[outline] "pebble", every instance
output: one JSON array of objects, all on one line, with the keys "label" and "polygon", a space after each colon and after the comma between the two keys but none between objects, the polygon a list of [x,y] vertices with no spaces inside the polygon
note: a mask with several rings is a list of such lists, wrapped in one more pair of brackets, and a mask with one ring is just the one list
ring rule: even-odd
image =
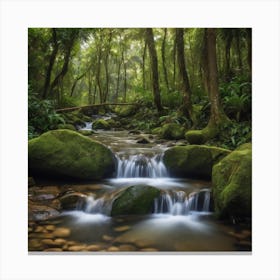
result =
[{"label": "pebble", "polygon": [[40,242],[42,242],[42,244],[49,246],[56,246],[56,243],[55,245],[54,240],[50,239],[44,239]]},{"label": "pebble", "polygon": [[120,251],[118,247],[114,246],[112,246],[108,248],[107,251],[110,252],[116,252]]},{"label": "pebble", "polygon": [[118,226],[120,227],[116,227],[115,226],[114,231],[119,232],[121,232],[126,231],[130,229],[130,226]]},{"label": "pebble", "polygon": [[132,245],[128,244],[123,244],[119,246],[119,250],[122,251],[136,251],[136,247]]},{"label": "pebble", "polygon": [[47,252],[60,252],[64,251],[60,248],[48,248],[43,251]]},{"label": "pebble", "polygon": [[94,245],[90,245],[86,247],[87,251],[99,251],[103,248],[99,245],[98,245],[92,244]]},{"label": "pebble", "polygon": [[44,227],[42,226],[37,226],[34,232],[37,233],[42,233],[44,231]]},{"label": "pebble", "polygon": [[29,250],[32,249],[37,249],[41,248],[42,245],[40,240],[38,239],[32,239],[28,241],[28,244]]},{"label": "pebble", "polygon": [[155,248],[144,248],[139,251],[146,252],[155,252],[159,250]]},{"label": "pebble", "polygon": [[70,229],[66,228],[57,228],[53,233],[54,236],[57,237],[68,237],[70,234]]},{"label": "pebble", "polygon": [[66,244],[67,241],[64,239],[62,239],[58,238],[60,239],[55,239],[54,242],[54,244],[58,246],[62,246]]},{"label": "pebble", "polygon": [[68,251],[72,251],[76,252],[81,251],[85,251],[86,250],[86,246],[84,245],[76,245],[74,246],[70,246],[68,249]]},{"label": "pebble", "polygon": [[53,225],[48,225],[45,227],[47,231],[54,231],[55,230],[55,226]]},{"label": "pebble", "polygon": [[114,238],[110,236],[106,235],[103,235],[102,238],[104,241],[112,241]]}]

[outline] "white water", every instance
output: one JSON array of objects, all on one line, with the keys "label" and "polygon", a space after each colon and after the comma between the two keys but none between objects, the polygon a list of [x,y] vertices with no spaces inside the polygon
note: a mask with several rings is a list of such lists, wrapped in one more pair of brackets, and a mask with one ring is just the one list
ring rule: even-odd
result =
[{"label": "white water", "polygon": [[162,160],[162,155],[156,155],[152,157],[148,157],[142,154],[138,154],[136,155],[131,155],[127,158],[124,156],[120,158],[119,156],[118,159],[117,178],[157,178],[168,177],[168,173],[166,168]]}]

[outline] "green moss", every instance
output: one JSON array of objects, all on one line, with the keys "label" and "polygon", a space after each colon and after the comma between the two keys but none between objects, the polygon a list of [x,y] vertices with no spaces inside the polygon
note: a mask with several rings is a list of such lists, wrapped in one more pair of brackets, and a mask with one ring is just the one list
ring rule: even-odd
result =
[{"label": "green moss", "polygon": [[114,171],[115,165],[115,159],[113,153],[106,147],[100,143],[95,141],[76,132],[68,130],[55,130],[42,134],[40,137],[30,140],[28,144],[29,168],[32,172],[41,172],[50,175],[59,175],[83,179],[99,179],[107,176],[111,176]]},{"label": "green moss", "polygon": [[213,194],[215,205],[215,212],[218,218],[239,217],[251,217],[251,209],[252,169],[252,152],[250,144],[244,144],[231,153],[213,167]]},{"label": "green moss", "polygon": [[164,124],[160,131],[160,136],[165,139],[177,140],[180,139],[184,138],[184,136],[185,128],[178,124],[174,123]]},{"label": "green moss", "polygon": [[102,119],[97,119],[99,120],[94,121],[92,125],[92,129],[101,129],[108,130],[110,129],[110,125],[106,120]]},{"label": "green moss", "polygon": [[152,134],[160,134],[161,130],[161,127],[157,127],[153,129],[152,129],[151,133],[152,131]]},{"label": "green moss", "polygon": [[207,139],[202,131],[203,130],[190,130],[186,132],[185,135],[186,140],[191,144],[201,144],[205,143]]},{"label": "green moss", "polygon": [[173,147],[166,151],[163,159],[166,166],[171,175],[176,176],[184,177],[205,178],[211,178],[213,165],[231,152],[228,150],[216,147],[203,145],[189,145],[187,146],[179,146]]},{"label": "green moss", "polygon": [[113,203],[112,207],[111,216],[126,215],[138,215],[151,213],[152,208],[154,199],[160,195],[160,190],[150,186],[141,185],[137,186],[133,186],[129,187],[120,193]]},{"label": "green moss", "polygon": [[134,115],[137,111],[137,107],[134,105],[123,105],[121,106],[116,106],[115,111],[120,117],[128,117]]},{"label": "green moss", "polygon": [[79,131],[78,131],[81,135],[86,136],[91,136],[94,132],[91,130],[81,130]]},{"label": "green moss", "polygon": [[76,131],[76,129],[74,125],[70,124],[61,124],[56,128],[61,129],[68,129],[74,131]]}]

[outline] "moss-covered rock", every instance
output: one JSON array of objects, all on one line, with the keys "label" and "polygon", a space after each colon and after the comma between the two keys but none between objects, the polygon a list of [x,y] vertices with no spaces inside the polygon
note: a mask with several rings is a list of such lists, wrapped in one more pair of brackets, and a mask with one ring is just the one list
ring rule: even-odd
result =
[{"label": "moss-covered rock", "polygon": [[86,136],[90,136],[95,133],[91,130],[80,130],[78,131],[81,135]]},{"label": "moss-covered rock", "polygon": [[115,108],[115,112],[121,117],[128,117],[134,115],[137,111],[137,107],[134,105],[124,105],[120,106],[116,106]]},{"label": "moss-covered rock", "polygon": [[215,206],[215,212],[218,218],[222,218],[237,217],[242,218],[247,217],[251,217],[251,202],[252,180],[252,153],[251,144],[244,144],[232,152],[213,167],[212,179],[213,185],[213,194]]},{"label": "moss-covered rock", "polygon": [[173,123],[169,123],[164,125],[163,126],[160,131],[160,136],[165,139],[176,140],[184,138],[184,136],[185,128],[179,125],[180,124]]},{"label": "moss-covered rock", "polygon": [[109,123],[105,120],[103,119],[99,119],[95,121],[94,121],[92,125],[92,129],[100,129],[109,130],[111,128]]},{"label": "moss-covered rock", "polygon": [[179,146],[173,147],[167,150],[164,155],[163,159],[166,166],[171,175],[176,176],[194,178],[204,178],[209,179],[211,178],[212,170],[213,165],[231,152],[228,150],[212,146],[200,145],[189,145],[187,146]]},{"label": "moss-covered rock", "polygon": [[115,158],[112,152],[106,147],[100,143],[95,141],[76,132],[68,130],[55,130],[44,133],[40,136],[29,141],[28,145],[29,167],[31,173],[36,172],[45,173],[49,175],[57,175],[83,179],[99,179],[107,176],[111,176],[115,168]]},{"label": "moss-covered rock", "polygon": [[185,135],[186,140],[191,144],[203,144],[207,141],[207,137],[206,139],[205,135],[202,130],[190,130],[186,132]]},{"label": "moss-covered rock", "polygon": [[149,186],[141,185],[136,186],[132,186],[127,188],[119,194],[119,195],[114,201],[112,207],[111,216],[125,215],[138,215],[151,213],[154,199],[160,195],[160,190],[156,188]]},{"label": "moss-covered rock", "polygon": [[57,128],[60,129],[68,129],[74,131],[76,131],[76,129],[74,125],[70,124],[59,124]]}]

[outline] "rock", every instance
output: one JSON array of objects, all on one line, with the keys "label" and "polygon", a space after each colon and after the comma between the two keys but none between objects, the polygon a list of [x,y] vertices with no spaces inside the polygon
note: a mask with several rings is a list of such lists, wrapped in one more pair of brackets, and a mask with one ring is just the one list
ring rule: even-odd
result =
[{"label": "rock", "polygon": [[75,193],[70,193],[66,194],[60,198],[60,201],[62,209],[67,210],[74,210],[76,209],[78,205],[80,205],[84,203],[86,199],[86,195],[85,195],[81,193],[73,192]]},{"label": "rock", "polygon": [[161,127],[157,127],[153,129],[152,128],[152,133],[155,134],[160,134],[161,130]]},{"label": "rock", "polygon": [[160,194],[160,190],[156,188],[149,186],[141,185],[136,186],[131,186],[120,192],[116,199],[114,201],[112,207],[111,216],[126,215],[131,215],[138,214],[138,215],[150,213],[152,209],[153,205],[154,198],[158,197]]},{"label": "rock", "polygon": [[91,130],[79,130],[79,133],[83,135],[84,136],[91,136],[94,132]]},{"label": "rock", "polygon": [[57,237],[67,237],[69,236],[71,232],[70,229],[66,228],[57,228],[53,233],[54,236]]},{"label": "rock", "polygon": [[115,246],[112,246],[108,248],[107,251],[110,252],[117,252],[121,250],[119,248]]},{"label": "rock", "polygon": [[187,146],[176,146],[171,148],[167,150],[164,154],[163,160],[168,170],[172,176],[176,176],[193,178],[210,179],[212,174],[212,166],[231,152],[228,150],[212,146],[200,145],[189,145]]},{"label": "rock", "polygon": [[45,227],[47,231],[54,231],[55,230],[55,226],[53,225],[48,225]]},{"label": "rock", "polygon": [[35,181],[34,181],[33,177],[28,177],[28,187],[32,187],[36,185]]},{"label": "rock", "polygon": [[109,123],[105,120],[103,119],[99,119],[95,121],[94,121],[92,125],[92,129],[100,129],[109,130],[111,128]]},{"label": "rock", "polygon": [[127,117],[131,116],[135,114],[137,110],[137,107],[134,105],[123,105],[121,106],[116,106],[115,108],[115,112],[121,117]]},{"label": "rock", "polygon": [[143,144],[149,144],[150,142],[150,141],[147,137],[143,136],[140,136],[136,138],[136,143]]},{"label": "rock", "polygon": [[29,199],[28,204],[28,219],[31,221],[35,221],[46,220],[52,218],[53,218],[59,215],[59,213],[56,209],[49,207],[45,205],[41,205],[35,204],[31,201]]},{"label": "rock", "polygon": [[74,125],[70,124],[59,124],[57,128],[58,129],[66,129],[74,131],[76,131],[76,129]]},{"label": "rock", "polygon": [[44,239],[40,242],[43,242],[41,243],[50,247],[54,247],[58,245],[53,241],[55,240],[49,239]]},{"label": "rock", "polygon": [[28,250],[31,251],[39,251],[43,250],[43,243],[42,245],[41,240],[37,239],[29,239],[28,242]]},{"label": "rock", "polygon": [[68,247],[68,251],[78,252],[81,251],[85,251],[87,247],[84,245],[76,245]]},{"label": "rock", "polygon": [[48,248],[43,251],[47,252],[62,252],[63,251],[62,248]]},{"label": "rock", "polygon": [[155,252],[159,250],[155,248],[142,248],[144,249],[140,249],[140,251],[145,252]]},{"label": "rock", "polygon": [[136,251],[137,250],[135,246],[128,244],[123,244],[119,246],[119,250],[122,251]]},{"label": "rock", "polygon": [[213,167],[212,177],[213,189],[213,195],[215,207],[215,213],[217,217],[222,218],[238,217],[239,218],[251,218],[251,208],[252,176],[252,150],[250,144],[244,144],[232,152]]},{"label": "rock", "polygon": [[104,241],[112,241],[114,238],[110,236],[106,235],[103,235],[102,238]]},{"label": "rock", "polygon": [[168,124],[164,124],[159,133],[161,137],[165,139],[176,140],[184,138],[184,136],[185,128],[178,124],[174,123],[170,123]]},{"label": "rock", "polygon": [[67,241],[64,239],[59,238],[54,240],[54,244],[57,246],[61,246],[65,245]]},{"label": "rock", "polygon": [[99,251],[103,249],[103,247],[99,245],[93,244],[94,245],[90,245],[86,247],[86,250],[89,251]]},{"label": "rock", "polygon": [[128,134],[139,135],[141,134],[141,131],[137,130],[130,130],[128,133]]},{"label": "rock", "polygon": [[115,226],[114,231],[118,232],[122,232],[126,231],[130,229],[130,226],[118,226],[120,227],[116,227]]},{"label": "rock", "polygon": [[186,132],[185,135],[186,140],[191,144],[204,144],[207,140],[207,136],[206,138],[205,134],[203,130],[190,130]]},{"label": "rock", "polygon": [[107,176],[111,176],[115,168],[115,157],[109,149],[100,143],[79,134],[79,133],[68,130],[55,130],[44,133],[40,136],[29,141],[28,147],[29,153],[29,169],[34,173],[38,172],[48,174],[49,176],[56,175],[82,179],[100,179]]}]

